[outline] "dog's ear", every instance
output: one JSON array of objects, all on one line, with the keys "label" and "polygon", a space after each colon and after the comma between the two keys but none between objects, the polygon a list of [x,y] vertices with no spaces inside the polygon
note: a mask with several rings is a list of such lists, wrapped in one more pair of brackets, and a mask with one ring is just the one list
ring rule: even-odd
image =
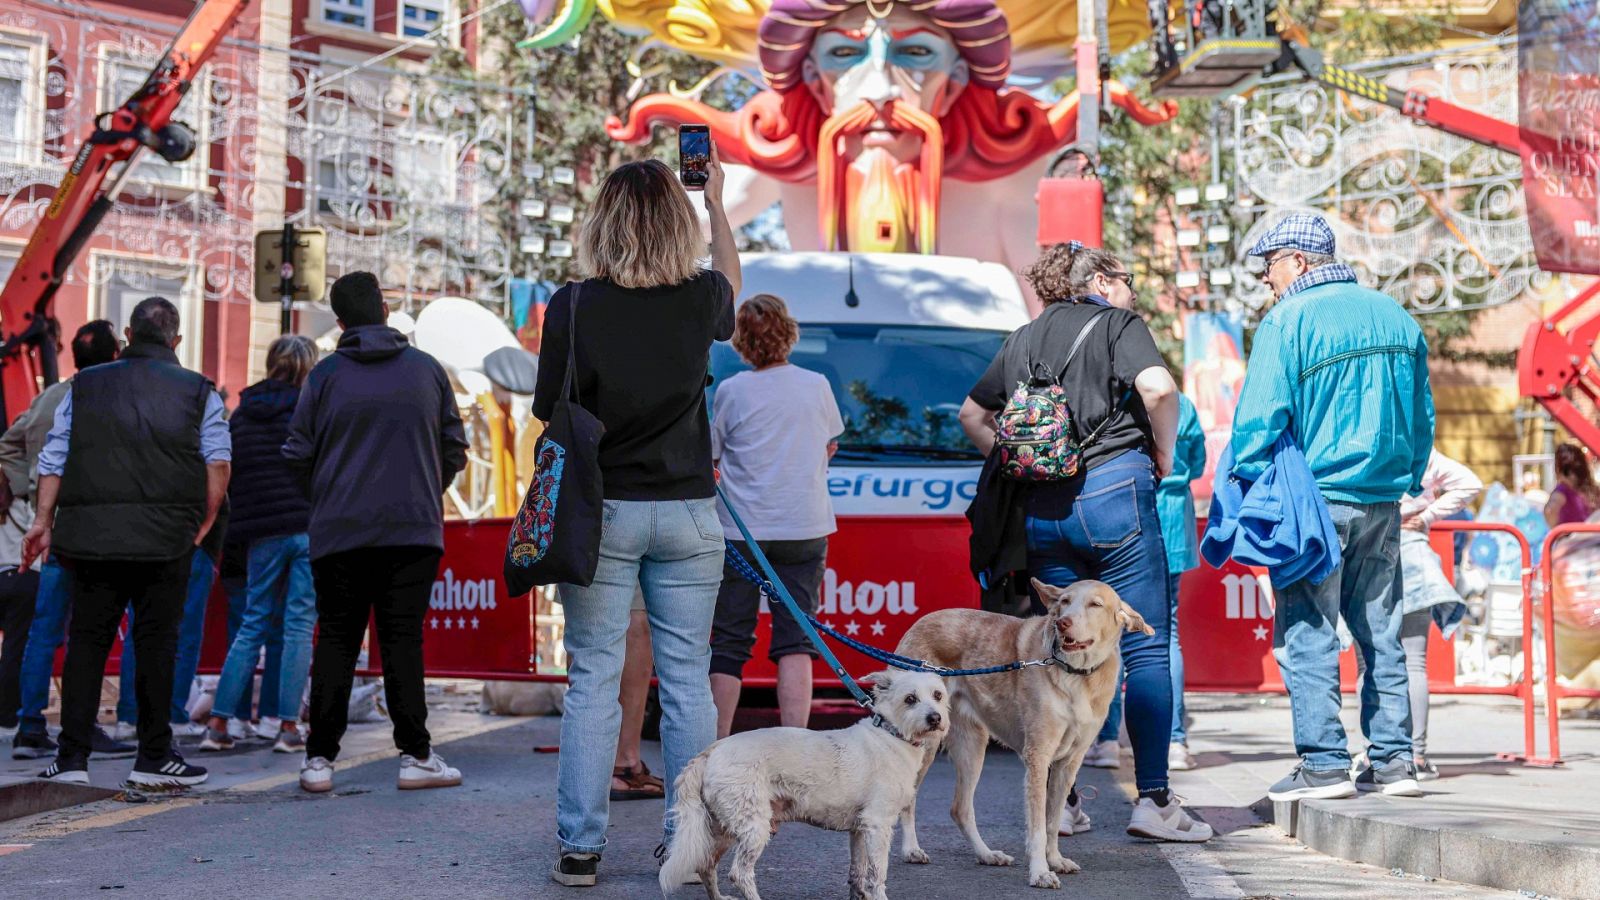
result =
[{"label": "dog's ear", "polygon": [[1031,584],[1041,602],[1048,606],[1058,598],[1063,589],[1048,585],[1035,577],[1030,579]]},{"label": "dog's ear", "polygon": [[884,690],[891,686],[894,680],[895,674],[893,669],[886,669],[881,671],[870,673],[858,679],[858,682],[866,686],[872,691],[877,692]]},{"label": "dog's ear", "polygon": [[1142,632],[1147,635],[1155,635],[1155,630],[1147,624],[1141,615],[1125,602],[1117,598],[1117,619],[1126,632]]}]

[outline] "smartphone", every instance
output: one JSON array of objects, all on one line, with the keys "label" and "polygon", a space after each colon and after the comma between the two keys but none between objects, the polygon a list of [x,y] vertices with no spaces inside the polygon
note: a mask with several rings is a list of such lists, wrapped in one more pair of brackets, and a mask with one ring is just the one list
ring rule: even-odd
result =
[{"label": "smartphone", "polygon": [[708,180],[711,149],[711,142],[708,124],[684,124],[679,127],[678,134],[680,165],[680,179],[686,188],[692,190],[703,189]]}]

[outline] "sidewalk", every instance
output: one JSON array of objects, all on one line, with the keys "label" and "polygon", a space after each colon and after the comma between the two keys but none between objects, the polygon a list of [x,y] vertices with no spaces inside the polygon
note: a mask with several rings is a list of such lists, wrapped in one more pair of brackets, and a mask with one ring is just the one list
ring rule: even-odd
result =
[{"label": "sidewalk", "polygon": [[[1266,789],[1294,766],[1290,710],[1286,696],[1187,694],[1190,742],[1201,768],[1173,774],[1173,788],[1202,813],[1248,807],[1317,852],[1425,876],[1561,898],[1600,897],[1600,720],[1567,720],[1562,723],[1563,768],[1541,769],[1495,759],[1497,752],[1522,749],[1521,705],[1499,697],[1433,697],[1428,754],[1441,770],[1441,779],[1423,783],[1424,798],[1389,798],[1365,795],[1349,800],[1273,804],[1265,800]],[[1344,723],[1354,749],[1362,748],[1354,698],[1345,696]]]}]

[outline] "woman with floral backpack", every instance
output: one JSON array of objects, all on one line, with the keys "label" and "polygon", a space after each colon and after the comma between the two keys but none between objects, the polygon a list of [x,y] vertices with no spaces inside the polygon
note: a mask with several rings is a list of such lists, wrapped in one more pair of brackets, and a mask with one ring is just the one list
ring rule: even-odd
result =
[{"label": "woman with floral backpack", "polygon": [[[1169,591],[1165,553],[1156,508],[1157,483],[1171,470],[1178,420],[1178,389],[1143,319],[1133,311],[1132,276],[1113,254],[1074,243],[1049,247],[1024,274],[1045,306],[1038,318],[1011,335],[962,406],[960,418],[968,436],[1005,478],[1018,483],[1014,503],[1023,505],[1029,573],[1057,587],[1089,578],[1106,582],[1155,629],[1155,634],[1125,633],[1121,646],[1126,673],[1126,719],[1134,751],[1139,798],[1127,831],[1151,839],[1193,842],[1210,839],[1212,828],[1188,816],[1168,789],[1167,759],[1173,703],[1168,654]],[[1068,817],[1081,817],[1075,790],[1069,798]]]}]

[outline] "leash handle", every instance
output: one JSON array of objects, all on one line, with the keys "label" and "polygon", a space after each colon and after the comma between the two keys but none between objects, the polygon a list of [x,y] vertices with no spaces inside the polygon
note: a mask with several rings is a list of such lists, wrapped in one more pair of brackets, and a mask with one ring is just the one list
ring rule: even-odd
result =
[{"label": "leash handle", "polygon": [[757,542],[753,539],[744,522],[729,502],[722,485],[717,483],[716,492],[771,587],[810,641],[818,650],[826,663],[859,704],[868,709],[873,709],[871,697],[848,673],[811,623],[809,618],[790,594]]}]

